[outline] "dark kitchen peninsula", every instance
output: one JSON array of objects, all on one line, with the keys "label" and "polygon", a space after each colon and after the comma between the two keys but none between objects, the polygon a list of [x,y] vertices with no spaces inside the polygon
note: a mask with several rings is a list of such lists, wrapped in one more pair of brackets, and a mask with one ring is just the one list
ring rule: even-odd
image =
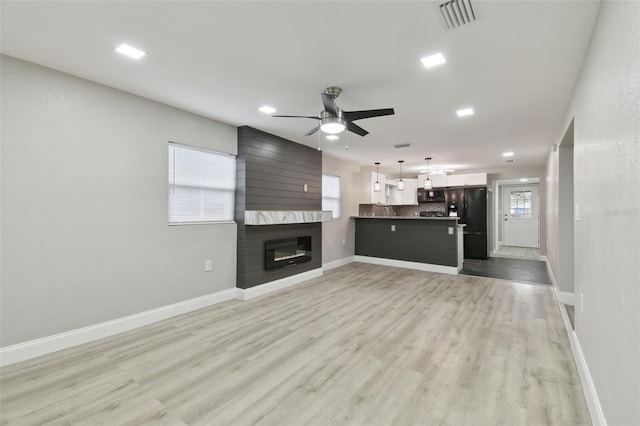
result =
[{"label": "dark kitchen peninsula", "polygon": [[443,273],[456,274],[461,270],[463,261],[462,232],[462,226],[458,224],[458,217],[383,216],[356,216],[355,245],[355,257],[356,261],[417,269]]}]

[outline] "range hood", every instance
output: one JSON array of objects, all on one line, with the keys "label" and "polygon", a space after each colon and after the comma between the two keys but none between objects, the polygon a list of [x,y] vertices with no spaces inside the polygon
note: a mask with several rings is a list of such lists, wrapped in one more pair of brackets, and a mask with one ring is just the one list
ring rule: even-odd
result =
[{"label": "range hood", "polygon": [[309,211],[301,210],[295,211],[287,210],[283,211],[271,210],[249,210],[245,212],[245,225],[271,225],[286,224],[309,223],[323,222],[332,220],[332,211]]}]

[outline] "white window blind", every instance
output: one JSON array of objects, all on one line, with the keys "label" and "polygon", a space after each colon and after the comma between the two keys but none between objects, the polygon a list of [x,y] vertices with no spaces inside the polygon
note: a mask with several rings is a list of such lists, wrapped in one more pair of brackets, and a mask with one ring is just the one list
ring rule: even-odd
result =
[{"label": "white window blind", "polygon": [[332,219],[336,219],[340,217],[340,176],[322,175],[322,210],[332,210]]},{"label": "white window blind", "polygon": [[234,156],[172,143],[168,145],[168,214],[169,224],[178,224],[201,223],[233,220],[234,211],[235,179],[235,166],[236,162]]}]

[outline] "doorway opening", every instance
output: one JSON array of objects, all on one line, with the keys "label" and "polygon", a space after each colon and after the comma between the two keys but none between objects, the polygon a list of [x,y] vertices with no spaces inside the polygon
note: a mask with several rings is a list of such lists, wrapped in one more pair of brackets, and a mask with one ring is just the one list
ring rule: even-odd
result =
[{"label": "doorway opening", "polygon": [[491,256],[496,257],[519,259],[540,260],[540,202],[539,177],[523,177],[494,181],[495,202],[493,219],[495,232],[493,234]]},{"label": "doorway opening", "polygon": [[539,177],[523,176],[523,177],[495,180],[492,187],[493,196],[490,200],[490,221],[491,225],[490,256],[487,260],[466,259],[461,274],[480,276],[540,284],[551,284],[545,262],[541,260],[540,249],[540,204]]}]

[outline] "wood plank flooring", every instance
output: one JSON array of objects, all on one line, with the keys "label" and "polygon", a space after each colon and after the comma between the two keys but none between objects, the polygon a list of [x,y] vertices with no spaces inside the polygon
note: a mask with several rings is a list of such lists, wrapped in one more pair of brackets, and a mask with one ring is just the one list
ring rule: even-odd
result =
[{"label": "wood plank flooring", "polygon": [[81,425],[145,425],[149,424],[186,425],[560,425],[591,424],[559,309],[549,287],[462,275],[456,276],[354,263],[330,271],[302,285],[248,301],[230,301],[112,337],[0,369],[1,424],[8,425],[66,424]]}]

